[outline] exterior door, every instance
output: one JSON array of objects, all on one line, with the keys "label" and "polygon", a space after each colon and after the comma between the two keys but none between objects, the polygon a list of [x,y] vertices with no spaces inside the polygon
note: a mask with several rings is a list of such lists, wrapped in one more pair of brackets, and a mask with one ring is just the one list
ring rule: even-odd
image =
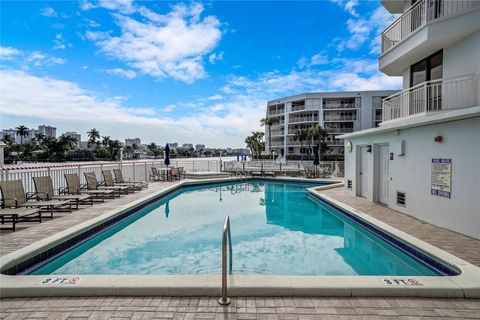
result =
[{"label": "exterior door", "polygon": [[388,204],[388,198],[389,194],[388,190],[389,184],[389,149],[388,145],[379,146],[379,190],[378,201],[384,204]]},{"label": "exterior door", "polygon": [[368,193],[368,157],[367,148],[365,147],[361,147],[360,150],[360,173],[359,171],[360,179],[360,196],[365,197],[367,197]]}]

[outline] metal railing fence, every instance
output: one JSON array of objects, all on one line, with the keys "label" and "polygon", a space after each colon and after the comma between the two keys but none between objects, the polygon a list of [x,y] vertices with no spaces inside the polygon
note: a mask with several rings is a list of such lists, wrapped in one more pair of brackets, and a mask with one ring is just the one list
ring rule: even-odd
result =
[{"label": "metal railing fence", "polygon": [[[102,170],[122,169],[123,177],[134,181],[148,181],[150,178],[151,168],[154,167],[160,168],[165,166],[162,160],[152,160],[148,161],[134,161],[112,162],[101,162],[51,165],[34,166],[36,165],[0,168],[0,181],[17,180],[22,180],[26,192],[34,192],[35,190],[32,178],[40,176],[51,176],[55,190],[66,187],[64,174],[78,174],[82,184],[86,183],[83,173],[90,172],[95,172],[98,181],[103,181]],[[220,160],[202,160],[172,159],[170,166],[177,167],[184,167],[186,172],[216,172],[221,171],[221,164]]]}]

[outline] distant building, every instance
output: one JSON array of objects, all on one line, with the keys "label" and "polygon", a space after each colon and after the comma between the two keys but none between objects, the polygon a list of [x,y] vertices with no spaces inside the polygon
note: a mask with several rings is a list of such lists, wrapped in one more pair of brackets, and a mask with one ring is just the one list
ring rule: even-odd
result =
[{"label": "distant building", "polygon": [[[36,134],[41,133],[48,137],[56,137],[56,128],[50,126],[42,125],[37,127],[39,128],[37,129],[28,129],[28,135],[23,137],[23,142],[26,142],[34,138]],[[4,136],[7,135],[11,136],[15,141],[15,143],[20,144],[22,141],[22,137],[19,136],[16,129],[11,128],[9,129],[3,129],[0,134],[2,140]]]},{"label": "distant building", "polygon": [[66,136],[71,137],[75,139],[76,139],[76,144],[75,144],[77,148],[80,148],[81,146],[81,135],[75,132],[66,132],[62,135]]},{"label": "distant building", "polygon": [[201,152],[205,150],[205,145],[203,144],[199,144],[195,145],[195,151],[197,152]]},{"label": "distant building", "polygon": [[89,141],[81,141],[79,147],[80,149],[85,150],[89,149]]},{"label": "distant building", "polygon": [[394,90],[382,90],[380,91],[327,92],[306,93],[273,100],[268,102],[266,116],[275,119],[276,123],[270,128],[266,127],[265,132],[266,151],[267,155],[272,151],[283,156],[298,156],[306,153],[308,142],[295,140],[295,134],[302,130],[309,130],[317,124],[327,130],[328,135],[324,141],[329,149],[322,153],[321,160],[343,160],[344,154],[344,141],[335,138],[339,135],[378,126],[382,118],[382,98],[398,92]]},{"label": "distant building", "polygon": [[127,138],[126,140],[125,138],[125,146],[131,146],[136,145],[138,147],[142,146],[141,145],[141,139],[139,138],[130,138],[132,139]]},{"label": "distant building", "polygon": [[16,143],[20,143],[20,136],[17,136],[16,134],[16,130],[14,129],[3,129],[0,134],[1,139],[8,135],[9,136],[14,140],[15,140]]},{"label": "distant building", "polygon": [[56,138],[56,128],[51,126],[45,125],[40,125],[37,130],[31,130],[33,131],[37,131],[34,133],[43,133],[45,136],[50,137]]},{"label": "distant building", "polygon": [[192,149],[194,148],[193,144],[185,143],[182,145],[183,148],[188,149]]}]

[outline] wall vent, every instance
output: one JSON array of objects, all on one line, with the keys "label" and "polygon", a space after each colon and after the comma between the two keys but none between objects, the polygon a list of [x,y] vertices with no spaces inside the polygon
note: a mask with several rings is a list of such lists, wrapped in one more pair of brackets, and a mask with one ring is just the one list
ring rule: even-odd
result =
[{"label": "wall vent", "polygon": [[347,188],[351,190],[352,188],[352,180],[347,180]]},{"label": "wall vent", "polygon": [[405,192],[401,192],[397,191],[397,197],[396,204],[402,206],[406,206],[406,196]]}]

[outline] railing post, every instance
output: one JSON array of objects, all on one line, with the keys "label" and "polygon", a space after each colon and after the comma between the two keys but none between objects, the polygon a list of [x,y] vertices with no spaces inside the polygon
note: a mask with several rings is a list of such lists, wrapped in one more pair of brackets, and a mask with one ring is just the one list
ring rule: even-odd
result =
[{"label": "railing post", "polygon": [[135,162],[132,162],[132,169],[133,181],[136,181],[135,165]]},{"label": "railing post", "polygon": [[[228,283],[227,274],[227,257],[229,253],[229,262],[230,274],[232,271],[232,246],[231,242],[230,221],[229,216],[225,216],[225,220],[222,235],[222,296],[217,300],[220,305],[229,305],[231,301],[230,300],[227,295],[227,287]],[[229,251],[227,254],[227,241],[228,240]]]}]

